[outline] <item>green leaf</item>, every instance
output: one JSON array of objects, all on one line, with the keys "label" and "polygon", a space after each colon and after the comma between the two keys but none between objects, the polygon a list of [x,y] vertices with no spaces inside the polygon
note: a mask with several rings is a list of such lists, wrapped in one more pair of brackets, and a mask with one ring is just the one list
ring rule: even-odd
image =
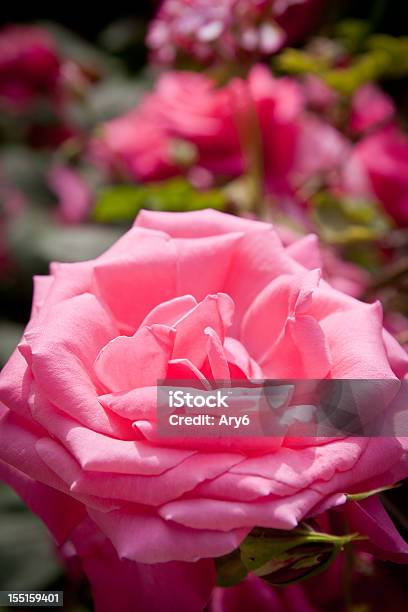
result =
[{"label": "green leaf", "polygon": [[99,222],[107,222],[127,220],[134,218],[142,207],[146,195],[144,189],[133,185],[119,185],[117,186],[104,188],[97,199],[93,212],[93,218]]},{"label": "green leaf", "polygon": [[373,52],[385,54],[387,61],[383,76],[396,77],[403,77],[408,75],[408,37],[395,37],[384,34],[376,34],[369,37],[367,44],[367,48]]},{"label": "green leaf", "polygon": [[143,208],[155,210],[178,211],[187,211],[211,208],[222,210],[226,207],[227,197],[223,192],[217,190],[201,191],[195,190],[185,178],[176,178],[166,181],[145,185],[119,185],[106,188],[100,193],[93,211],[93,218],[100,222],[116,222],[133,220],[137,213]]},{"label": "green leaf", "polygon": [[320,234],[325,241],[337,245],[347,245],[351,243],[378,240],[389,230],[390,224],[388,219],[374,202],[355,198],[338,198],[329,192],[321,191],[310,200],[313,207],[313,217]]},{"label": "green leaf", "polygon": [[389,64],[389,56],[381,49],[366,53],[359,56],[351,63],[349,67],[332,69],[321,74],[322,78],[328,85],[342,94],[350,96],[362,85],[379,79],[387,73]]},{"label": "green leaf", "polygon": [[363,84],[389,77],[394,78],[408,76],[408,37],[394,37],[382,34],[378,34],[367,37],[369,26],[366,22],[353,21],[340,22],[337,28],[338,46],[349,53],[357,53],[354,57],[349,59],[347,65],[339,67],[335,65],[333,59],[322,57],[311,52],[288,48],[278,55],[274,61],[275,68],[283,73],[294,74],[317,74],[333,89],[346,96],[350,96]]},{"label": "green leaf", "polygon": [[300,50],[291,48],[287,48],[274,59],[274,64],[277,69],[288,74],[305,74],[309,73],[316,74],[320,74],[329,69],[330,65],[326,59],[314,56],[313,54]]}]

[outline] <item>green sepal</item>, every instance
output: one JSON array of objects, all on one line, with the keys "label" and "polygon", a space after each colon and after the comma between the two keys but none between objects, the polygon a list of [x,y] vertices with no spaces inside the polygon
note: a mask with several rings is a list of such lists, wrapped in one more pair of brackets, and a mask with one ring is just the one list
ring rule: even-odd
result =
[{"label": "green sepal", "polygon": [[350,501],[361,501],[366,499],[370,497],[384,492],[390,490],[400,487],[402,485],[398,482],[397,484],[381,487],[374,489],[368,491],[350,494],[346,494],[347,500]]},{"label": "green sepal", "polygon": [[229,554],[215,559],[216,571],[216,584],[220,587],[230,587],[235,585],[242,581],[247,576],[248,571],[242,562],[240,550],[239,548]]},{"label": "green sepal", "polygon": [[286,585],[298,582],[323,571],[327,568],[344,546],[355,540],[365,539],[355,533],[340,536],[315,531],[305,524],[291,531],[255,528],[241,544],[241,561],[246,568],[271,584],[278,585]]}]

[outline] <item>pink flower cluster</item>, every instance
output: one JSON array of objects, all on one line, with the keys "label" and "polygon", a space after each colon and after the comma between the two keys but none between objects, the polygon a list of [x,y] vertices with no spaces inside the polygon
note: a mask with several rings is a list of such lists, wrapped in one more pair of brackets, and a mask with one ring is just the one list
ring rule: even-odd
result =
[{"label": "pink flower cluster", "polygon": [[[220,88],[209,76],[192,72],[169,72],[160,77],[154,92],[146,96],[138,107],[104,125],[99,136],[91,143],[91,154],[94,159],[123,176],[140,181],[160,180],[185,173],[197,186],[208,186],[216,179],[232,179],[250,170],[251,152],[255,146],[259,154],[260,171],[266,192],[277,197],[279,205],[286,211],[297,215],[307,199],[308,185],[333,189],[340,193],[378,201],[388,215],[401,225],[408,225],[408,137],[399,130],[392,100],[373,85],[364,86],[357,91],[352,101],[348,127],[345,135],[329,121],[327,110],[336,102],[336,95],[314,77],[302,84],[289,77],[275,78],[265,66],[255,65],[245,80],[235,79]],[[313,112],[313,106],[321,111],[320,115]],[[355,136],[356,143],[347,134]]]},{"label": "pink flower cluster", "polygon": [[194,149],[189,169],[191,179],[206,177],[210,183],[214,177],[230,178],[240,176],[248,167],[247,147],[252,147],[250,142],[255,136],[261,155],[261,171],[267,191],[284,199],[293,196],[294,190],[319,172],[325,174],[342,163],[348,153],[348,144],[339,132],[328,123],[307,112],[305,97],[299,84],[291,78],[274,78],[266,67],[257,64],[249,74],[247,80],[235,79],[219,89],[212,79],[201,74],[190,72],[166,73],[159,79],[155,91],[144,99],[140,106],[127,114],[104,125],[100,137],[91,144],[93,157],[131,177],[141,181],[159,180],[187,172],[186,167],[177,159],[176,146],[179,141],[190,143]]},{"label": "pink flower cluster", "polygon": [[68,109],[68,105],[79,91],[84,91],[96,75],[89,73],[87,68],[61,54],[54,36],[44,28],[24,25],[11,25],[0,28],[0,110],[21,123],[18,129],[10,129],[10,134],[23,139],[30,147],[56,149],[65,141],[79,134],[79,129]]},{"label": "pink flower cluster", "polygon": [[291,44],[306,34],[316,23],[323,2],[319,0],[222,0],[218,2],[210,2],[206,0],[165,0],[152,23],[146,40],[153,53],[154,60],[160,63],[171,64],[179,54],[206,63],[217,61],[234,61],[242,57],[253,58],[274,53],[287,44]]}]

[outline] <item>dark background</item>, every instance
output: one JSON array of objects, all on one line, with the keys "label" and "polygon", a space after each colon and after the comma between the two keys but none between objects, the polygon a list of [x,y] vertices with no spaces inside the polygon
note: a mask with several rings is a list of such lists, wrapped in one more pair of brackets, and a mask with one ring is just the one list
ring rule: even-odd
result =
[{"label": "dark background", "polygon": [[[74,5],[68,12],[65,2],[60,7],[54,4],[51,8],[48,3],[31,3],[25,6],[8,2],[2,7],[0,19],[1,24],[16,22],[30,22],[38,20],[52,20],[58,22],[90,40],[96,40],[100,32],[113,21],[131,16],[146,20],[151,18],[160,2],[156,0],[141,0],[132,4],[130,9],[129,4],[116,2],[112,5],[99,3],[96,9],[92,9],[88,4],[76,9]],[[375,29],[395,35],[405,35],[408,18],[408,2],[404,0],[327,0],[328,9],[340,18],[346,16],[376,20]]]}]

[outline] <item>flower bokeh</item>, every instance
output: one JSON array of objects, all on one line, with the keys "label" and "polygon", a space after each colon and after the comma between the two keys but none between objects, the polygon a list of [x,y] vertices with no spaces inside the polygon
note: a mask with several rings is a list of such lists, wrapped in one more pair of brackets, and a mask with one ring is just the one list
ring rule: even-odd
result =
[{"label": "flower bokeh", "polygon": [[33,27],[10,26],[3,28],[0,32],[0,100],[11,111],[18,111],[26,108],[40,97],[51,98],[56,97],[58,90],[58,84],[61,72],[61,60],[51,36],[44,30]]},{"label": "flower bokeh", "polygon": [[324,2],[317,0],[227,0],[216,5],[203,0],[166,0],[161,6],[150,27],[146,41],[153,53],[154,60],[160,63],[172,64],[179,54],[205,64],[220,61],[234,62],[249,58],[253,60],[276,52],[285,45],[293,44],[303,37],[316,25]]}]

